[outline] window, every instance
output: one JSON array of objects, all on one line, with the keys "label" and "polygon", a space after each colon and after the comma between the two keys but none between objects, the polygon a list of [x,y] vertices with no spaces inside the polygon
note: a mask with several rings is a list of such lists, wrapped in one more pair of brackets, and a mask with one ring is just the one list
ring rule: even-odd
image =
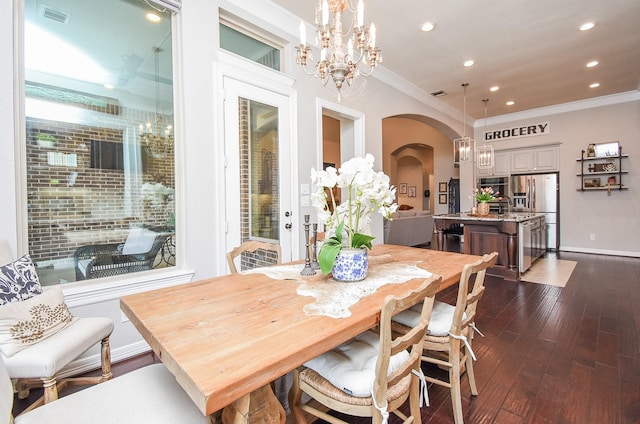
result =
[{"label": "window", "polygon": [[[175,172],[174,159],[171,13],[161,6],[152,8],[145,0],[84,0],[80,2],[25,0],[25,95],[28,226],[29,250],[43,285],[119,275],[175,265],[175,233],[174,202]],[[155,23],[144,18],[148,12],[156,15]]]},{"label": "window", "polygon": [[246,34],[237,29],[233,28],[228,24],[220,23],[220,47],[226,50],[278,71],[280,70],[280,51],[279,49],[259,40],[255,37]]}]

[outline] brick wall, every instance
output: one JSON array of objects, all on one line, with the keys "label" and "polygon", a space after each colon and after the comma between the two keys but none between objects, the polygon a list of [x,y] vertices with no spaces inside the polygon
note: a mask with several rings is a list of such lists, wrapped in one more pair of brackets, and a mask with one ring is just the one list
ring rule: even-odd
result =
[{"label": "brick wall", "polygon": [[[91,168],[91,141],[123,143],[123,130],[75,124],[31,118],[27,118],[26,127],[27,187],[29,251],[35,261],[71,257],[77,247],[88,244],[124,242],[129,229],[133,225],[164,225],[166,220],[165,211],[150,208],[139,196],[141,183],[159,181],[169,187],[175,187],[175,177],[172,151],[163,159],[148,158],[145,172],[133,173],[127,182],[125,178],[125,172],[121,170]],[[39,142],[38,134],[51,134],[56,140],[55,145]]]}]

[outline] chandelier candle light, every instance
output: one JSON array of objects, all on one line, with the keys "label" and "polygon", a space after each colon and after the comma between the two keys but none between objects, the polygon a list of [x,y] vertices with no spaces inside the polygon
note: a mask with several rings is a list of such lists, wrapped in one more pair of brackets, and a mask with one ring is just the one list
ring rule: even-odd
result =
[{"label": "chandelier candle light", "polygon": [[159,81],[159,58],[160,48],[154,46],[155,72],[155,96],[156,106],[155,115],[155,132],[151,122],[147,122],[144,127],[141,123],[139,127],[140,135],[140,143],[144,147],[148,154],[157,159],[166,157],[167,154],[174,140],[172,132],[173,128],[169,124],[163,131],[162,126],[162,117],[159,113],[160,92]]},{"label": "chandelier candle light", "polygon": [[[317,27],[316,42],[320,44],[320,60],[311,69],[307,68],[313,61],[312,48],[306,43],[306,29],[304,22],[300,22],[300,43],[296,48],[296,63],[300,64],[307,74],[319,77],[323,85],[326,85],[330,76],[338,91],[338,101],[340,101],[342,88],[345,82],[349,87],[358,76],[369,77],[382,60],[381,51],[376,45],[376,29],[373,22],[369,28],[364,26],[364,5],[363,0],[359,0],[355,9],[351,5],[349,0],[318,0],[315,13],[315,23]],[[352,27],[344,34],[342,19],[344,11],[350,11],[353,16]],[[344,43],[344,39],[348,39],[346,49]],[[363,69],[364,65],[369,69]]]},{"label": "chandelier candle light", "polygon": [[[394,201],[396,196],[396,188],[389,185],[390,179],[385,173],[373,171],[374,156],[367,154],[366,156],[353,158],[344,163],[337,171],[334,166],[318,172],[312,168],[311,177],[315,190],[312,195],[312,204],[318,212],[319,221],[324,224],[327,236],[320,250],[318,258],[321,271],[325,274],[331,272],[334,279],[340,281],[360,281],[366,277],[368,264],[367,249],[371,248],[374,237],[369,234],[372,213],[377,212],[387,219],[397,210],[398,206]],[[338,206],[333,193],[334,187],[343,189],[348,199]]]}]

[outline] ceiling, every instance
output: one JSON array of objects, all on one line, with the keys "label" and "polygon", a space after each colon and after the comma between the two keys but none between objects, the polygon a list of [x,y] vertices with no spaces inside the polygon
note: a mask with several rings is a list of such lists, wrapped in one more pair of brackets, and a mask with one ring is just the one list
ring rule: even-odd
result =
[{"label": "ceiling", "polygon": [[[486,112],[488,117],[626,92],[640,90],[640,0],[496,0],[492,1],[452,0],[429,1],[417,0],[390,1],[386,0],[365,0],[365,26],[374,21],[377,29],[377,42],[383,53],[384,67],[428,93],[443,91],[447,94],[436,99],[460,110],[464,109],[463,83],[468,83],[466,109],[467,115],[476,119],[485,117],[483,99],[489,99]],[[315,0],[272,0],[305,20],[310,28],[314,20]],[[427,33],[420,31],[421,24],[429,20],[436,24],[435,30]],[[588,21],[594,21],[596,26],[588,31],[579,31],[578,27]],[[587,69],[586,62],[598,60],[599,66]],[[469,59],[476,61],[473,67],[464,67],[462,63]],[[496,85],[501,88],[496,92],[490,92],[489,88]],[[600,82],[599,88],[588,88],[594,82]],[[510,100],[516,102],[511,107],[505,104]]]},{"label": "ceiling", "polygon": [[[446,1],[406,0],[395,2],[384,0],[365,0],[365,25],[375,21],[377,29],[377,43],[382,50],[385,68],[428,93],[442,91],[447,94],[433,99],[463,111],[463,83],[468,83],[466,110],[469,117],[480,120],[484,115],[483,99],[489,99],[486,112],[488,117],[619,93],[639,91],[640,85],[640,0],[495,0],[491,1],[453,0]],[[115,0],[108,5],[102,0],[27,0],[25,14],[27,19],[73,42],[80,49],[89,53],[109,73],[117,92],[106,90],[100,83],[82,87],[79,80],[77,90],[115,97],[125,95],[152,100],[154,96],[154,46],[160,47],[160,81],[161,99],[171,99],[171,43],[169,19],[157,26],[141,21],[142,14],[133,11],[149,9],[143,0]],[[316,0],[271,0],[307,22],[310,35]],[[144,36],[132,36],[130,30],[98,35],[95,20],[120,22],[123,28],[145,27]],[[43,6],[69,13],[70,19],[63,25],[41,16]],[[46,74],[54,74],[54,66],[61,63],[54,48],[48,48],[54,55],[45,62]],[[418,29],[426,21],[436,22],[435,30],[426,34]],[[594,21],[597,25],[589,31],[579,31],[578,26],[587,21]],[[584,66],[590,60],[598,60],[600,64],[592,69]],[[476,61],[473,67],[464,67],[463,62],[469,59]],[[588,88],[593,81],[602,84],[597,89]],[[490,92],[489,87],[499,85],[499,92]],[[508,99],[516,103],[512,106],[505,105]],[[43,75],[36,80],[50,82]],[[126,49],[113,48],[114,42]]]}]

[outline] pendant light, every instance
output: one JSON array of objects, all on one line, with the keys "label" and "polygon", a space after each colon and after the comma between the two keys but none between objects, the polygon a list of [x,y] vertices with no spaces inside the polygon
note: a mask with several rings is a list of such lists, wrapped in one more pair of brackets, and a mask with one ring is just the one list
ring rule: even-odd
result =
[{"label": "pendant light", "polygon": [[494,164],[494,150],[492,145],[487,145],[485,141],[486,128],[487,110],[487,104],[490,99],[483,99],[484,107],[484,118],[483,141],[482,145],[476,148],[476,161],[478,169],[489,169],[493,168]]},{"label": "pendant light", "polygon": [[463,138],[458,138],[453,140],[454,146],[454,165],[458,165],[462,162],[471,162],[474,152],[475,139],[466,136],[466,91],[469,83],[463,83],[462,86],[464,90],[463,103]]}]

